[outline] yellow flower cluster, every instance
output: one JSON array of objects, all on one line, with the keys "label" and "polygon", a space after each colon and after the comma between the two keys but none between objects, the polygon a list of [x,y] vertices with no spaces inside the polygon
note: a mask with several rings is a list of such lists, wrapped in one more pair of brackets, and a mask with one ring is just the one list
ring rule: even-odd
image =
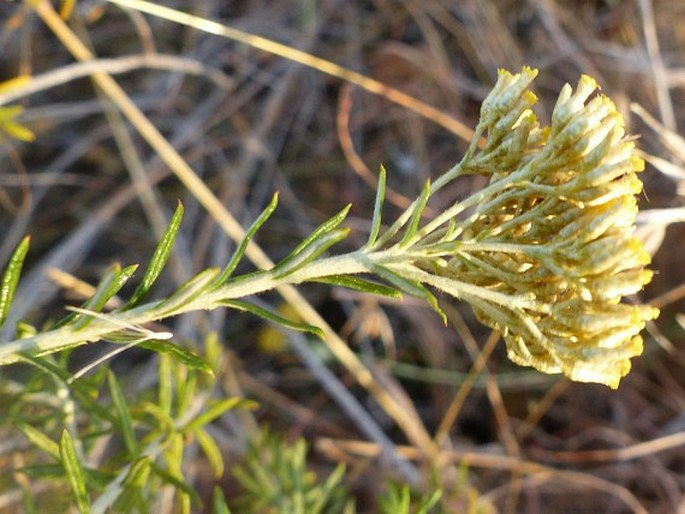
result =
[{"label": "yellow flower cluster", "polygon": [[623,121],[611,99],[599,94],[589,99],[598,87],[593,78],[582,76],[574,92],[568,84],[562,89],[552,115],[551,126],[541,129],[530,108],[538,100],[528,88],[537,71],[525,67],[519,75],[500,70],[498,83],[482,105],[480,132],[487,135],[486,145],[463,164],[471,171],[491,177],[468,218],[459,223],[457,250],[440,274],[489,292],[468,298],[479,320],[502,331],[512,361],[549,373],[562,372],[574,381],[603,383],[615,389],[630,369],[630,358],[641,354],[644,345],[639,334],[647,321],[656,317],[659,311],[647,306],[622,303],[623,296],[639,292],[651,279],[650,258],[634,235],[637,206],[635,196],[643,190],[637,174],[645,165],[634,153],[634,143],[625,137]]}]

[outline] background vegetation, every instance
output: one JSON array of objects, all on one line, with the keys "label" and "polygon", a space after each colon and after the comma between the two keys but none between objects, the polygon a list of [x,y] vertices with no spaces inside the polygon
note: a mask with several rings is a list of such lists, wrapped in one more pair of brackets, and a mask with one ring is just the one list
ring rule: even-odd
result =
[{"label": "background vegetation", "polygon": [[[657,275],[640,299],[663,309],[660,319],[648,327],[645,352],[617,392],[511,365],[497,336],[476,322],[468,306],[442,302],[450,321],[448,327],[427,305],[408,297],[401,302],[324,286],[303,286],[301,292],[374,374],[374,391],[358,386],[358,376],[317,339],[276,328],[251,315],[224,310],[181,316],[151,330],[174,333],[174,342],[204,357],[215,377],[166,355],[133,346],[73,382],[74,373],[118,346],[100,342],[48,360],[0,369],[0,512],[59,512],[120,496],[112,508],[120,512],[227,512],[391,512],[685,512],[685,311],[684,222],[685,143],[677,133],[684,122],[685,2],[512,0],[230,1],[163,2],[170,6],[286,45],[266,51],[259,41],[236,41],[106,2],[59,3],[74,32],[100,60],[83,69],[27,2],[0,2],[0,80],[51,73],[54,81],[10,103],[25,108],[17,120],[36,137],[7,122],[0,147],[0,264],[3,268],[25,234],[31,234],[31,247],[10,317],[39,327],[65,316],[64,305],[80,305],[114,262],[147,264],[180,199],[186,211],[171,258],[152,293],[162,299],[200,269],[225,264],[236,246],[196,192],[181,183],[87,76],[96,71],[109,72],[237,220],[248,227],[279,190],[280,205],[256,240],[274,260],[282,258],[317,225],[351,202],[352,244],[364,244],[372,213],[378,165],[388,169],[388,203],[399,212],[425,183],[458,161],[498,68],[538,67],[539,118],[546,120],[561,85],[591,74],[620,108],[648,161],[639,230],[653,255]],[[298,319],[298,311],[275,293],[259,299],[285,317]],[[464,196],[484,185],[478,177],[458,181],[448,196]],[[394,423],[383,397],[402,405],[407,416],[403,430]],[[295,63],[297,49],[345,67],[331,70],[323,62]],[[440,452],[426,456],[420,443],[422,432],[436,438]],[[14,89],[0,85],[0,105]],[[64,476],[86,478],[65,484]]]}]

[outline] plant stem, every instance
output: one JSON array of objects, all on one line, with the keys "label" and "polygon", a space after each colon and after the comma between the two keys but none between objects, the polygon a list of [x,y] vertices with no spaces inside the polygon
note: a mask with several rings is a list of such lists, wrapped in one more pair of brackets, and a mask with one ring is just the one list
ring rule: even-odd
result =
[{"label": "plant stem", "polygon": [[0,364],[15,363],[23,352],[38,355],[49,353],[68,347],[80,345],[105,339],[126,327],[133,328],[169,317],[198,310],[211,310],[222,306],[222,301],[241,298],[271,290],[286,284],[295,284],[332,275],[361,273],[367,270],[355,253],[351,253],[315,261],[282,278],[274,279],[270,271],[261,271],[239,277],[220,287],[198,296],[171,310],[166,305],[164,301],[150,302],[129,310],[98,315],[86,327],[78,328],[69,325],[29,337],[0,344]]}]

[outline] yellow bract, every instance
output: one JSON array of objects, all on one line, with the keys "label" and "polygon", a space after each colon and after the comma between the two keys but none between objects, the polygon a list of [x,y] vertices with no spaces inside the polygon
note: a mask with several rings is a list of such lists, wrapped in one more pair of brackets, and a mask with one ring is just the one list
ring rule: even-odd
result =
[{"label": "yellow bract", "polygon": [[643,343],[639,334],[646,322],[658,316],[658,309],[621,302],[624,296],[639,292],[652,278],[652,272],[645,268],[651,261],[641,242],[633,237],[637,207],[635,196],[643,190],[637,174],[645,165],[633,152],[635,144],[625,138],[622,118],[612,101],[603,94],[590,98],[598,87],[593,78],[582,76],[575,91],[567,84],[560,93],[549,127],[540,128],[530,109],[536,98],[526,90],[538,72],[525,67],[519,75],[500,70],[498,83],[483,104],[480,118],[487,131],[487,145],[466,164],[475,173],[490,175],[490,184],[462,236],[462,243],[443,274],[514,298],[531,297],[540,308],[520,309],[488,300],[471,303],[479,319],[489,326],[500,329],[507,344],[509,357],[516,363],[531,366],[548,373],[562,372],[573,380],[602,383],[614,388],[630,369],[630,358],[642,353]]}]

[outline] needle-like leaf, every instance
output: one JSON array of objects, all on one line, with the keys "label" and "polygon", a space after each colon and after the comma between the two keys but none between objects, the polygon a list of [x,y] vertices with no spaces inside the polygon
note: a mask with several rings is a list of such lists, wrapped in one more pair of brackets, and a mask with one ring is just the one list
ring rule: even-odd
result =
[{"label": "needle-like leaf", "polygon": [[166,264],[176,239],[183,216],[184,210],[183,205],[179,202],[175,212],[162,238],[157,246],[143,278],[140,284],[124,307],[124,309],[129,309],[139,304],[147,295]]}]

